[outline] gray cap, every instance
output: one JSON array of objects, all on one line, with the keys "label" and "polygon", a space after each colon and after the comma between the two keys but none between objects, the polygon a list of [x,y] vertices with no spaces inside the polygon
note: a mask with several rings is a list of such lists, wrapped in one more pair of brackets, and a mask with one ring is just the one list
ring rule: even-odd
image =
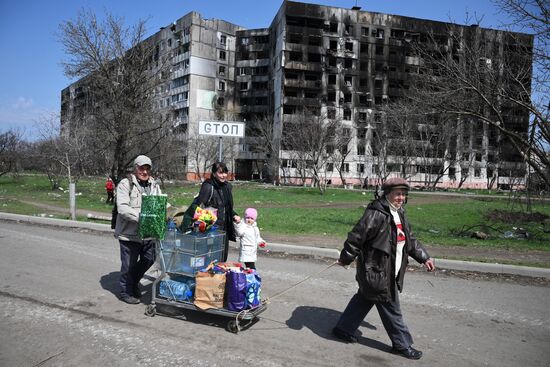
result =
[{"label": "gray cap", "polygon": [[150,158],[144,155],[140,155],[136,157],[134,161],[134,166],[138,166],[149,165],[152,169],[152,162]]}]

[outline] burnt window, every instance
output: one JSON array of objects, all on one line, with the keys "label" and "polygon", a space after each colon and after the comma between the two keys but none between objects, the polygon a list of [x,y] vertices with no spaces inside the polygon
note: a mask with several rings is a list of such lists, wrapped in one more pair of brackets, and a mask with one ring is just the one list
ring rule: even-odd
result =
[{"label": "burnt window", "polygon": [[292,61],[302,61],[302,57],[303,57],[301,52],[294,52],[294,51],[289,53],[289,60]]},{"label": "burnt window", "polygon": [[351,75],[348,75],[344,76],[344,82],[345,86],[350,87],[352,87],[353,77]]},{"label": "burnt window", "polygon": [[320,62],[321,60],[321,55],[317,53],[309,53],[308,56],[308,61],[313,62]]},{"label": "burnt window", "polygon": [[301,43],[302,41],[302,35],[300,34],[291,33],[289,36],[289,42],[292,43]]},{"label": "burnt window", "polygon": [[336,83],[336,75],[334,74],[329,74],[328,77],[328,84],[331,85],[335,85]]}]

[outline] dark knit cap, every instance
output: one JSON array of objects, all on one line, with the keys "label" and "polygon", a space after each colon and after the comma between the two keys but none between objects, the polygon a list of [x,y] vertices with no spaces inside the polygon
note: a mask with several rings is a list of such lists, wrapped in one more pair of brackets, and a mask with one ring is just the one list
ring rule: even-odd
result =
[{"label": "dark knit cap", "polygon": [[382,188],[385,194],[389,193],[392,189],[397,189],[397,188],[401,189],[410,190],[410,186],[408,182],[404,179],[399,177],[393,177],[388,179],[383,183]]}]

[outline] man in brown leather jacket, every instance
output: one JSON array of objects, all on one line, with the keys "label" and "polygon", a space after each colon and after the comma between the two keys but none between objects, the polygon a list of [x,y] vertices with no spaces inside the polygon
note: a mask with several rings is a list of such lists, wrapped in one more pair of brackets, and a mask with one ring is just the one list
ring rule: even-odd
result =
[{"label": "man in brown leather jacket", "polygon": [[383,184],[384,196],[370,203],[363,216],[348,235],[339,259],[339,264],[346,267],[357,258],[357,279],[359,287],[358,293],[354,295],[333,330],[333,335],[347,342],[357,342],[355,332],[372,307],[376,306],[383,324],[392,342],[392,352],[410,359],[421,359],[422,352],[414,349],[412,337],[403,319],[397,294],[402,291],[409,256],[425,266],[429,272],[435,270],[434,262],[412,232],[403,208],[410,186],[407,181],[401,178],[390,178]]}]

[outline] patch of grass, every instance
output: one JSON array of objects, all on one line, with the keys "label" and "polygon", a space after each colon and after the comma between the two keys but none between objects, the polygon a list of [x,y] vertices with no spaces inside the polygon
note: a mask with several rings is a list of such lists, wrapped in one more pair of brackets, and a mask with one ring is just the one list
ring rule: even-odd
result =
[{"label": "patch of grass", "polygon": [[[329,189],[321,196],[316,189],[300,187],[278,187],[239,182],[233,185],[235,210],[241,214],[247,206],[259,208],[259,224],[263,231],[268,234],[325,236],[343,240],[362,215],[365,207],[373,198],[373,193],[357,190]],[[502,238],[502,232],[512,229],[513,225],[502,221],[486,219],[487,214],[499,210],[510,210],[510,201],[498,198],[456,197],[434,194],[417,194],[413,191],[406,207],[409,219],[417,236],[423,243],[444,246],[471,246],[509,249],[550,251],[550,234],[544,232],[544,224],[533,222],[522,223],[521,227],[535,236],[529,240]],[[52,190],[46,176],[36,174],[16,177],[0,176],[0,196],[3,205],[0,210],[13,213],[34,215],[48,211],[32,204],[42,203],[68,209],[68,191]],[[82,178],[77,184],[77,208],[100,212],[109,215],[112,207],[105,203],[104,177]],[[173,184],[167,183],[164,190],[173,206],[189,205],[200,189],[199,183]],[[501,232],[490,233],[489,239],[483,240],[467,237],[458,237],[454,235],[459,229],[483,223]],[[550,216],[550,203],[538,201],[533,204],[533,210]],[[67,188],[67,182],[62,182],[60,187]],[[521,209],[516,205],[515,210]]]}]

